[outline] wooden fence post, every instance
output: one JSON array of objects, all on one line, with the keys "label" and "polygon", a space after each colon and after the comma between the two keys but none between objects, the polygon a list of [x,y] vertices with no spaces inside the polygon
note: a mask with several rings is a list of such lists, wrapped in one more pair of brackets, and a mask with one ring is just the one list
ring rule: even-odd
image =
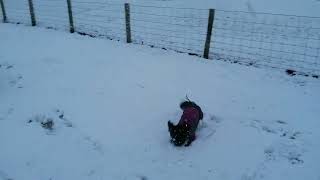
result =
[{"label": "wooden fence post", "polygon": [[211,39],[213,26],[214,19],[215,13],[215,9],[209,9],[209,14],[208,23],[206,39],[205,44],[203,57],[206,59],[209,59],[209,55]]},{"label": "wooden fence post", "polygon": [[75,29],[74,28],[73,16],[72,11],[72,7],[71,0],[67,0],[68,12],[69,19],[70,29],[70,33],[74,33]]},{"label": "wooden fence post", "polygon": [[3,23],[6,23],[7,22],[7,18],[4,4],[3,0],[0,0],[1,7],[2,11],[3,19]]},{"label": "wooden fence post", "polygon": [[130,7],[129,3],[125,3],[125,15],[126,31],[127,43],[131,43],[132,41],[131,36],[131,32],[130,17]]},{"label": "wooden fence post", "polygon": [[36,20],[35,16],[33,3],[32,0],[28,0],[30,14],[32,27],[33,26],[36,26]]}]

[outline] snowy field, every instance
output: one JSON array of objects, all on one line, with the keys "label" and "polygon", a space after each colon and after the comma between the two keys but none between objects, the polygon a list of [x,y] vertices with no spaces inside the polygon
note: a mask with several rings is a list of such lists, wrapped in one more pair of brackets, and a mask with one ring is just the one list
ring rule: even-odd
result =
[{"label": "snowy field", "polygon": [[[69,33],[17,25],[0,24],[0,180],[7,180],[58,180],[71,179],[84,180],[111,179],[144,180],[183,179],[198,180],[213,179],[236,180],[277,180],[281,179],[292,180],[319,180],[320,142],[320,100],[320,83],[318,79],[302,77],[291,77],[274,70],[265,70],[217,61],[209,61],[199,58],[164,50],[92,38]],[[177,121],[181,113],[178,107],[179,102],[183,100],[186,94],[203,108],[205,115],[203,123],[199,126],[198,138],[190,147],[176,148],[170,144],[166,124],[168,120]]]}]

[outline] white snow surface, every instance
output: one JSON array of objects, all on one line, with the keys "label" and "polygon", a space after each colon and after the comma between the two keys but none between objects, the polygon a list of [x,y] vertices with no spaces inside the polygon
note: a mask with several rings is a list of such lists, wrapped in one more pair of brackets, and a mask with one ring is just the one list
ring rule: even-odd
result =
[{"label": "white snow surface", "polygon": [[[44,29],[6,24],[0,24],[0,180],[68,180],[72,179],[83,180],[114,179],[161,180],[165,179],[202,180],[206,179],[243,180],[267,179],[272,180],[299,180],[303,179],[320,180],[319,162],[320,158],[320,120],[320,84],[319,79],[303,77],[290,77],[282,72],[261,69],[216,61],[210,61],[169,51],[111,41]],[[178,105],[186,95],[202,107],[205,115],[197,133],[197,140],[189,147],[175,147],[169,143],[169,135],[167,131],[167,120],[177,122],[181,113]],[[54,122],[53,129],[42,128],[41,123],[49,120]]]}]

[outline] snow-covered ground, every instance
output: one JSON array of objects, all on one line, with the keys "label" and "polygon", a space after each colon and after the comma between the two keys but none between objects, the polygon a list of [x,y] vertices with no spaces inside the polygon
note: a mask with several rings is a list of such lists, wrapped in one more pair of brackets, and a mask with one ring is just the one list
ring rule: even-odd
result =
[{"label": "snow-covered ground", "polygon": [[[149,180],[180,179],[205,180],[203,179],[246,180],[262,179],[275,180],[284,179],[291,180],[319,180],[320,142],[320,120],[320,83],[318,79],[302,77],[291,77],[277,71],[260,69],[217,61],[209,61],[199,58],[158,49],[91,38],[74,34],[18,25],[0,24],[0,179],[9,180],[30,179],[75,179],[80,180],[95,179],[128,179]],[[203,108],[205,115],[204,122],[199,126],[198,137],[191,147],[176,148],[170,144],[166,124],[168,120],[177,121],[181,113],[178,107],[179,102],[183,100],[186,94]],[[49,128],[50,120],[54,123],[53,128]]]}]

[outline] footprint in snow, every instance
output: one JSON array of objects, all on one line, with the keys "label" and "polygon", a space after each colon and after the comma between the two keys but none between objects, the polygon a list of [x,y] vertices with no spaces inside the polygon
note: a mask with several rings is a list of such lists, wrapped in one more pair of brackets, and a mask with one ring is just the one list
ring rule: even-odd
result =
[{"label": "footprint in snow", "polygon": [[44,114],[39,114],[35,115],[28,120],[27,122],[28,124],[32,124],[34,123],[39,124],[42,128],[46,130],[46,134],[51,135],[55,134],[56,130],[62,127],[73,127],[72,123],[66,117],[63,111],[62,111],[58,109],[53,112],[54,113]]},{"label": "footprint in snow", "polygon": [[14,108],[9,108],[7,111],[2,114],[0,114],[0,122],[1,120],[5,120],[14,112]]},{"label": "footprint in snow", "polygon": [[86,136],[85,138],[84,136],[84,140],[88,142],[92,147],[93,145],[93,150],[97,151],[101,154],[104,154],[104,150],[102,145],[97,141],[91,138],[90,136]]},{"label": "footprint in snow", "polygon": [[2,63],[1,65],[0,63],[0,69],[7,70],[12,69],[14,66],[10,64],[6,63]]},{"label": "footprint in snow", "polygon": [[222,119],[217,117],[217,116],[210,114],[205,114],[204,117],[205,118],[201,121],[200,122],[199,127],[197,131],[198,131],[198,135],[199,139],[203,139],[204,140],[208,139],[214,135],[219,127],[219,125],[222,121]]},{"label": "footprint in snow", "polygon": [[136,177],[140,180],[148,180],[148,177],[144,175],[136,175]]},{"label": "footprint in snow", "polygon": [[302,158],[302,150],[298,146],[288,143],[290,142],[285,143],[281,142],[279,143],[277,143],[265,149],[264,152],[266,159],[266,161],[274,161],[283,159],[289,161],[287,162],[293,165],[302,164],[304,163],[304,160]]}]

